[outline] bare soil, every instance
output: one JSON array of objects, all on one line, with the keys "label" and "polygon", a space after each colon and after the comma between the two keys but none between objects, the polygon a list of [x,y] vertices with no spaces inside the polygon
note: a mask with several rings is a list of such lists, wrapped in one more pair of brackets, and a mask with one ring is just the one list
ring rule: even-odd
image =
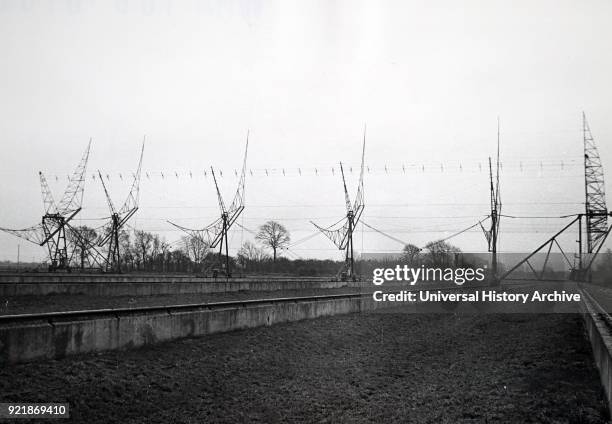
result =
[{"label": "bare soil", "polygon": [[22,296],[0,297],[0,315],[67,311],[100,309],[135,308],[149,306],[164,306],[197,303],[209,303],[225,301],[305,296],[352,293],[360,293],[360,288],[343,287],[325,289],[319,288],[291,290],[257,291],[243,291],[231,292],[141,296],[92,296],[77,294],[57,294],[33,296]]},{"label": "bare soil", "polygon": [[87,423],[330,422],[505,423],[605,423],[608,412],[580,316],[567,314],[523,315],[432,315],[367,313],[329,317],[209,336],[128,351],[114,352],[0,368],[0,401],[70,402],[72,422]]}]

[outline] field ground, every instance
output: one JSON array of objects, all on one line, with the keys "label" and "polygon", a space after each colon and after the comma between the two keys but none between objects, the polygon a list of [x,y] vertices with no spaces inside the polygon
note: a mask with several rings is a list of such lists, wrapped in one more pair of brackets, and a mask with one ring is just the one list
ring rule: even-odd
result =
[{"label": "field ground", "polygon": [[148,306],[161,306],[196,303],[208,303],[226,301],[273,298],[335,294],[354,293],[360,292],[360,288],[342,287],[344,288],[323,289],[319,288],[291,290],[257,291],[243,291],[219,293],[201,293],[166,295],[138,296],[111,296],[105,297],[97,296],[61,294],[32,296],[22,296],[0,297],[0,315],[80,310],[119,308],[132,308]]},{"label": "field ground", "polygon": [[481,315],[369,313],[336,316],[214,335],[128,351],[112,352],[0,368],[0,401],[70,402],[72,422],[105,423],[298,422],[363,422],[474,423],[493,422],[516,423],[604,423],[608,418],[606,404],[579,315],[563,314],[525,315]]}]

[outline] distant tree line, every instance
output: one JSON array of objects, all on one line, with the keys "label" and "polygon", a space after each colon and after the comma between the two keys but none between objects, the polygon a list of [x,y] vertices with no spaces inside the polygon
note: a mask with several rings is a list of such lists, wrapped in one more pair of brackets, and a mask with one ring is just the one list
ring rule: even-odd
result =
[{"label": "distant tree line", "polygon": [[[121,268],[124,272],[138,271],[145,272],[196,272],[205,273],[219,264],[219,254],[213,251],[206,241],[197,237],[183,236],[176,242],[171,244],[157,234],[141,230],[124,230],[119,233],[119,245]],[[231,267],[251,272],[291,272],[286,258],[279,258],[280,252],[287,248],[290,241],[290,234],[283,225],[273,221],[268,221],[260,227],[255,237],[261,247],[249,242],[245,242],[235,257],[230,257]],[[70,264],[72,268],[82,269],[99,267],[106,257],[108,250],[107,246],[99,247],[98,243],[105,235],[95,229],[85,226],[79,226],[67,235],[73,253]],[[265,249],[271,250],[270,255]],[[315,272],[311,266],[311,273]]]},{"label": "distant tree line", "polygon": [[[194,273],[210,275],[210,271],[219,266],[219,252],[211,248],[203,239],[186,235],[173,243],[169,243],[159,235],[142,230],[125,230],[120,231],[119,246],[122,272],[143,272]],[[286,256],[291,240],[290,234],[283,225],[275,221],[268,221],[259,227],[253,241],[245,241],[235,256],[229,258],[235,275],[246,274],[269,274],[273,273],[300,276],[335,276],[343,265],[343,261],[311,259],[290,259]],[[423,249],[408,243],[399,254],[356,261],[356,272],[368,278],[374,268],[400,263],[416,267],[421,265],[446,267],[454,265],[462,250],[444,241],[435,241],[427,244]],[[96,242],[103,236],[94,229],[86,226],[77,227],[79,237],[70,237],[74,252],[71,265],[74,268],[89,268],[93,262],[89,259],[96,249],[102,256],[107,254],[106,247],[101,248],[96,246]],[[221,262],[225,261],[224,255]]]}]

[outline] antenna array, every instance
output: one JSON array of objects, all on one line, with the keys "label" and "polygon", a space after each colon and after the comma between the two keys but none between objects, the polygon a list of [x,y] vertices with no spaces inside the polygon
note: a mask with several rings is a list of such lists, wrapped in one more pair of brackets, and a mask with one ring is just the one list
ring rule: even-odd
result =
[{"label": "antenna array", "polygon": [[346,217],[331,226],[326,228],[322,227],[311,221],[314,226],[325,235],[337,246],[339,250],[345,250],[345,263],[339,274],[342,280],[350,279],[355,280],[357,277],[354,270],[354,262],[353,233],[364,209],[364,187],[363,183],[366,133],[364,129],[360,175],[357,192],[354,203],[351,203],[346,184],[346,180],[342,163],[340,163],[340,167],[342,178],[345,197],[346,211]]}]

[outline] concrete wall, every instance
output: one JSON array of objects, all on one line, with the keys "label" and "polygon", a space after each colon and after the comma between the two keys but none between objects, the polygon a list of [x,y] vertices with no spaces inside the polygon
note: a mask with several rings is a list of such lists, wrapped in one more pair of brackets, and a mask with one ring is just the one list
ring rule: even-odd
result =
[{"label": "concrete wall", "polygon": [[253,303],[236,303],[196,309],[178,310],[170,309],[139,313],[130,312],[106,313],[96,316],[85,315],[81,318],[56,318],[29,322],[0,324],[0,364],[15,363],[47,358],[59,358],[70,355],[117,349],[132,348],[182,338],[200,336],[221,332],[332,315],[352,313],[377,307],[371,299],[357,296],[343,296],[317,300],[285,301],[260,301]]},{"label": "concrete wall", "polygon": [[248,290],[255,291],[293,290],[315,288],[335,288],[351,286],[356,287],[367,283],[354,283],[307,279],[277,279],[261,280],[237,279],[226,281],[191,277],[183,278],[159,276],[155,277],[120,277],[88,276],[60,277],[52,276],[47,278],[21,277],[21,281],[12,281],[8,278],[0,279],[0,297],[59,294],[79,294],[91,296],[137,296],[204,293],[227,292]]},{"label": "concrete wall", "polygon": [[611,329],[602,317],[594,311],[590,309],[585,304],[585,312],[583,316],[586,330],[591,343],[594,359],[600,374],[600,378],[607,398],[609,410],[612,410],[612,336],[610,335]]},{"label": "concrete wall", "polygon": [[[104,273],[82,273],[76,272],[68,273],[52,272],[54,273],[39,272],[33,272],[31,273],[0,273],[0,283],[69,283],[73,282],[88,283],[97,283],[115,282],[119,283],[138,282],[144,282],[153,283],[158,282],[175,283],[184,282],[182,283],[193,282],[199,283],[216,281],[211,278],[200,277],[192,274],[137,273],[116,274]],[[230,281],[322,281],[329,281],[331,278],[315,277],[303,277],[269,276],[261,276],[239,277],[230,279]],[[225,281],[224,278],[219,277],[217,281]]]}]

